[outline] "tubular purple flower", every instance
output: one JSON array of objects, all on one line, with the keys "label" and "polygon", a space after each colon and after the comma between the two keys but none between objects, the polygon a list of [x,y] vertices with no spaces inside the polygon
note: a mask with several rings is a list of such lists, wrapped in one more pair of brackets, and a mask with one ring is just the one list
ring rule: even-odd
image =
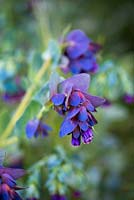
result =
[{"label": "tubular purple flower", "polygon": [[[63,136],[72,134],[72,145],[76,146],[80,146],[81,141],[86,144],[88,144],[92,141],[93,137],[93,133],[92,128],[96,123],[97,125],[97,121],[95,118],[92,113],[96,112],[96,108],[104,103],[105,99],[95,96],[91,95],[87,93],[90,81],[90,76],[87,74],[82,73],[84,74],[75,75],[72,77],[62,82],[57,85],[58,90],[56,90],[60,93],[56,93],[51,99],[54,105],[54,109],[58,112],[60,108],[60,112],[61,111],[65,117],[65,118],[60,128],[60,137],[64,137]],[[65,97],[61,99],[61,97]]]},{"label": "tubular purple flower", "polygon": [[36,119],[32,119],[34,120],[31,120],[27,123],[26,128],[26,134],[29,139],[31,139],[33,137],[38,137],[40,135],[43,137],[48,136],[48,131],[51,131],[52,130],[51,127],[50,127],[41,121],[42,120]]}]

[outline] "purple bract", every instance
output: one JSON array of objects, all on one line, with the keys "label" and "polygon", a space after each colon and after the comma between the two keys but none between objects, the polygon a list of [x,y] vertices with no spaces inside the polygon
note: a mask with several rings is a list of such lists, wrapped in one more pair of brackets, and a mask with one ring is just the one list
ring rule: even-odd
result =
[{"label": "purple bract", "polygon": [[51,97],[51,101],[53,102],[55,110],[61,115],[65,116],[65,118],[61,125],[60,130],[60,137],[62,137],[66,135],[72,134],[72,145],[75,146],[79,146],[82,140],[83,143],[87,144],[91,142],[93,138],[93,134],[92,127],[98,122],[95,118],[92,113],[97,111],[96,110],[96,106],[97,107],[103,104],[105,100],[102,98],[95,96],[93,96],[87,93],[88,87],[89,87],[90,77],[88,74],[84,74],[75,75],[72,77],[58,84],[58,92],[60,93],[57,93]]}]

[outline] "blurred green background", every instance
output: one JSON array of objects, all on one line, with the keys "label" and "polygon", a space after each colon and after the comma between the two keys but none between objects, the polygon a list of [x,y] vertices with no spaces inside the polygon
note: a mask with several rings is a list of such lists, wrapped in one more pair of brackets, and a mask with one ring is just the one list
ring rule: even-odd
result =
[{"label": "blurred green background", "polygon": [[[57,114],[52,111],[45,116],[45,121],[52,125],[54,130],[46,140],[30,141],[26,140],[24,130],[19,130],[19,134],[24,135],[20,139],[18,144],[6,148],[7,154],[12,158],[11,154],[17,156],[22,155],[24,162],[24,166],[26,169],[45,155],[53,154],[53,148],[57,145],[64,145],[64,149],[70,157],[79,157],[78,162],[83,162],[84,168],[83,174],[88,177],[88,186],[82,194],[81,200],[133,200],[134,198],[134,117],[134,105],[128,104],[123,101],[123,93],[126,94],[129,83],[133,86],[130,90],[134,94],[134,35],[133,31],[134,23],[134,1],[126,0],[114,0],[110,1],[102,0],[49,0],[45,1],[33,0],[0,0],[0,64],[5,66],[7,70],[16,72],[24,77],[24,84],[26,88],[31,80],[28,76],[28,71],[31,66],[41,66],[40,55],[45,49],[49,39],[54,38],[58,39],[63,31],[69,26],[73,29],[81,29],[85,31],[87,35],[96,42],[102,44],[103,48],[99,56],[101,65],[106,60],[110,60],[115,65],[112,71],[116,73],[118,66],[121,66],[124,71],[120,73],[128,74],[128,78],[124,80],[122,75],[122,82],[121,82],[123,90],[118,88],[118,84],[113,86],[113,89],[104,81],[105,91],[97,89],[95,84],[91,88],[94,94],[98,94],[109,98],[113,102],[111,106],[99,109],[97,116],[99,123],[96,127],[95,137],[93,143],[89,145],[81,145],[81,147],[74,149],[70,144],[70,138],[59,139],[57,132],[58,132],[61,120]],[[10,112],[11,116],[17,105],[6,105],[2,100],[0,106],[2,111],[6,111]],[[44,199],[48,192],[41,192],[40,199]],[[100,72],[96,77],[94,82],[99,83]],[[112,92],[115,88],[115,93]]]}]

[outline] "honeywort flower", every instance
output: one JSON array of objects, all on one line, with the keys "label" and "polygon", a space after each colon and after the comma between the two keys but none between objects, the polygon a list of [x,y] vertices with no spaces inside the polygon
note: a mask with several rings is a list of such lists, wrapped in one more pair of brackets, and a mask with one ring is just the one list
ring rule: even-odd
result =
[{"label": "honeywort flower", "polygon": [[0,200],[22,200],[22,199],[16,191],[19,190],[25,189],[24,188],[17,186],[16,181],[18,179],[24,175],[25,175],[25,171],[23,169],[19,169],[7,168],[0,166]]},{"label": "honeywort flower", "polygon": [[51,99],[54,105],[54,109],[60,114],[64,116],[65,116],[64,120],[61,125],[60,130],[60,137],[71,134],[72,136],[72,145],[77,146],[79,146],[81,142],[82,139],[83,143],[87,144],[91,142],[93,138],[93,126],[98,122],[95,118],[92,113],[96,112],[96,108],[104,103],[104,99],[87,93],[90,81],[90,77],[88,74],[82,73],[83,74],[76,75],[58,84],[57,89],[58,87],[57,93],[52,96]]},{"label": "honeywort flower", "polygon": [[67,200],[65,196],[63,195],[58,194],[54,194],[51,196],[51,200]]},{"label": "honeywort flower", "polygon": [[25,93],[25,90],[23,89],[20,77],[16,77],[14,79],[14,77],[7,80],[5,80],[5,85],[4,83],[5,91],[3,95],[3,100],[8,103],[16,103],[20,101],[23,97]]},{"label": "honeywort flower", "polygon": [[29,139],[33,137],[34,135],[34,137],[38,137],[39,135],[43,137],[48,136],[48,131],[52,130],[51,127],[50,127],[41,121],[42,120],[36,119],[32,119],[34,120],[31,120],[27,123],[26,128],[26,134]]},{"label": "honeywort flower", "polygon": [[[93,42],[87,37],[83,31],[79,30],[73,30],[66,36],[65,41],[67,47],[66,47],[64,51],[64,55],[61,62],[61,69],[66,73],[70,71],[74,74],[83,73],[83,72],[87,73],[92,72],[90,73],[94,73],[97,71],[98,67],[97,60],[96,62],[95,54],[99,51],[101,47],[100,45]],[[65,61],[65,57],[66,59],[66,64],[64,61]],[[64,60],[63,62],[63,58]]]}]

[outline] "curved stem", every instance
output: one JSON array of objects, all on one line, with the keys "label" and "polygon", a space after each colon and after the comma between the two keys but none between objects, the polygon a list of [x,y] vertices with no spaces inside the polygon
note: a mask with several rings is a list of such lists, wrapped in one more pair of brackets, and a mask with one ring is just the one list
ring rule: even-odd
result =
[{"label": "curved stem", "polygon": [[18,108],[14,114],[7,127],[3,133],[1,137],[2,138],[7,138],[9,136],[13,129],[16,123],[21,116],[23,114],[31,100],[33,93],[35,90],[39,81],[40,81],[43,76],[45,72],[49,66],[51,62],[51,61],[49,58],[42,66],[36,76],[34,80],[32,85],[31,86],[28,90],[19,106],[18,107]]}]

